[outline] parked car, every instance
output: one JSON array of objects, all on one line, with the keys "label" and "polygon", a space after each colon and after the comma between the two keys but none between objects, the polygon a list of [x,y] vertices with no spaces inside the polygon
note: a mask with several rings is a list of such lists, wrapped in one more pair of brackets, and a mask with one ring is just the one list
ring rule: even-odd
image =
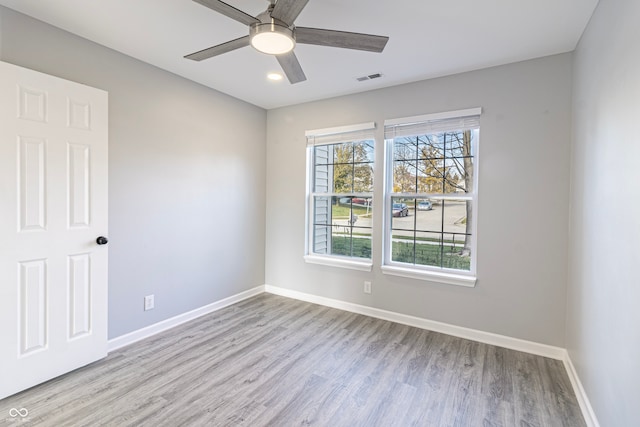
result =
[{"label": "parked car", "polygon": [[354,197],[352,200],[353,204],[356,205],[360,205],[364,206],[371,205],[371,199],[358,198]]},{"label": "parked car", "polygon": [[425,200],[424,201],[420,201],[417,206],[417,209],[420,210],[432,210],[432,205],[431,201]]},{"label": "parked car", "polygon": [[392,208],[392,213],[393,217],[404,217],[408,216],[409,212],[407,205],[404,203],[393,203]]}]

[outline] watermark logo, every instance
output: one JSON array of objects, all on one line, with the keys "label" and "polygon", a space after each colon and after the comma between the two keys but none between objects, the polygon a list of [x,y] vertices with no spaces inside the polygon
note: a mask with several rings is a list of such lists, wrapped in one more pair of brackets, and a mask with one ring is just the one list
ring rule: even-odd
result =
[{"label": "watermark logo", "polygon": [[27,409],[25,408],[11,408],[9,411],[9,416],[12,418],[16,418],[20,417],[21,418],[25,418],[27,417],[29,413]]}]

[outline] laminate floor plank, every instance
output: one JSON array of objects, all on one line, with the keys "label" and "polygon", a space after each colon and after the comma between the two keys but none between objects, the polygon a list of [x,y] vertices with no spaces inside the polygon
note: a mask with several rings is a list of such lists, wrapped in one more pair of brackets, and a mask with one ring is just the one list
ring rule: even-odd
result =
[{"label": "laminate floor plank", "polygon": [[[380,356],[372,361],[371,365],[373,369],[368,372],[362,387],[358,391],[354,397],[363,407],[362,411],[367,415],[371,415],[374,411],[378,411],[380,407],[386,405],[389,400],[397,401],[396,394],[389,390],[392,388],[402,389],[406,395],[410,394],[412,399],[415,389],[405,384],[408,387],[402,387],[402,366],[406,365],[409,361],[411,346],[398,344],[410,328],[404,325],[392,324],[396,328],[390,328],[387,338],[384,342],[384,350]],[[408,390],[414,390],[410,393],[406,392]]]},{"label": "laminate floor plank", "polygon": [[[327,426],[331,427],[376,426],[460,427],[469,426],[551,426],[584,427],[584,421],[567,375],[561,362],[339,310],[267,294],[261,294],[110,353],[107,358],[0,401],[0,426],[27,425],[50,427],[101,426],[169,427],[186,426]],[[28,408],[28,418],[19,421],[7,416],[10,408]]]},{"label": "laminate floor plank", "polygon": [[482,421],[482,427],[505,427],[516,426],[515,415],[513,404],[495,396],[489,395],[485,395],[482,400],[480,409],[477,417]]},{"label": "laminate floor plank", "polygon": [[543,395],[542,379],[536,364],[537,357],[526,353],[520,353],[517,358],[513,378],[513,388],[519,391],[513,395],[516,403],[514,416],[519,425],[526,426],[546,426],[553,427],[553,424],[547,424],[545,413],[546,410],[544,402],[536,398]]},{"label": "laminate floor plank", "polygon": [[[401,373],[401,369],[391,369],[387,355],[399,347],[399,342],[410,328],[400,324],[389,324],[389,322],[372,322],[368,323],[360,323],[360,327],[371,326],[370,330],[376,332],[370,335],[363,332],[359,334],[359,340],[352,341],[352,357],[329,360],[325,370],[326,375],[330,375],[342,384],[341,390],[343,398],[334,402],[327,414],[331,417],[328,424],[338,425],[353,417],[352,423],[367,417],[367,407],[376,407],[380,404],[376,397],[370,398],[372,394],[379,396],[379,382],[384,370],[388,370],[388,374],[392,381]],[[383,394],[387,399],[392,397],[388,394]],[[364,416],[357,415],[364,412]],[[395,359],[399,352],[394,354]]]},{"label": "laminate floor plank", "polygon": [[570,420],[582,417],[578,406],[574,405],[575,396],[567,373],[562,362],[555,360],[540,358],[535,361],[539,372],[542,378],[543,388],[542,394],[543,398],[542,404],[546,411],[548,425],[565,427],[572,425]]},{"label": "laminate floor plank", "polygon": [[513,391],[512,376],[515,371],[515,364],[516,354],[510,350],[500,347],[492,346],[487,349],[485,360],[482,389],[482,393],[500,400],[509,402],[513,402]]},{"label": "laminate floor plank", "polygon": [[453,377],[448,389],[449,391],[446,398],[441,419],[441,423],[460,427],[477,425],[476,420],[476,409],[480,400],[480,394],[486,349],[486,345],[476,342],[468,340],[462,340],[460,349],[457,356],[455,364],[451,369],[453,373]]},{"label": "laminate floor plank", "polygon": [[422,409],[416,412],[419,417],[410,424],[422,426],[439,426],[447,420],[442,420],[445,405],[453,378],[453,373],[450,368],[453,366],[461,340],[444,334],[435,334],[432,341],[429,342],[429,356],[428,360],[423,367],[423,376],[419,388],[420,392],[417,395],[419,399],[416,406]]},{"label": "laminate floor plank", "polygon": [[[252,389],[246,394],[250,397],[264,400],[266,406],[274,406],[279,397],[273,393],[273,385],[278,383],[278,388],[284,388],[288,390],[295,389],[300,382],[296,375],[304,377],[317,373],[322,367],[333,347],[338,346],[345,334],[338,321],[333,327],[324,328],[316,334],[310,335],[303,330],[297,328],[293,330],[287,341],[287,345],[280,344],[281,351],[276,348],[270,358],[272,362],[262,371],[262,381],[254,383]],[[263,396],[267,396],[266,400]]]}]

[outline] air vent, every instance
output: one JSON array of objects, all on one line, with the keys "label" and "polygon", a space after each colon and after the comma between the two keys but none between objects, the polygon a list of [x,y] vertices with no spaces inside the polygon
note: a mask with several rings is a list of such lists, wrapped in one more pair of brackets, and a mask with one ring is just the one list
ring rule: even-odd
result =
[{"label": "air vent", "polygon": [[355,79],[360,82],[369,80],[374,79],[381,78],[383,74],[377,73],[373,74],[371,74],[366,76],[358,77]]}]

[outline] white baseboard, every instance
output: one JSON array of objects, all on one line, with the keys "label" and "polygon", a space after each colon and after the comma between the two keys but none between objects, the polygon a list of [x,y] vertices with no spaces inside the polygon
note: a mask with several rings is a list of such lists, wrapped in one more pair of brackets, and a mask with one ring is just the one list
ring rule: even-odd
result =
[{"label": "white baseboard", "polygon": [[473,329],[453,325],[408,315],[323,297],[268,285],[265,285],[265,292],[352,312],[407,325],[471,340],[559,360],[564,360],[566,352],[563,348],[533,342]]},{"label": "white baseboard", "polygon": [[581,382],[570,357],[568,351],[565,350],[565,356],[563,360],[566,370],[572,385],[586,423],[587,427],[601,427],[596,417],[595,413]]},{"label": "white baseboard", "polygon": [[107,350],[110,352],[131,344],[177,326],[181,324],[226,307],[259,294],[263,293],[265,288],[263,285],[251,289],[221,300],[165,320],[121,336],[109,340]]},{"label": "white baseboard", "polygon": [[361,305],[314,295],[269,285],[265,285],[265,292],[356,313],[450,335],[537,355],[558,360],[563,362],[586,423],[588,427],[600,427],[592,407],[566,349],[533,342],[496,334],[453,325]]},{"label": "white baseboard", "polygon": [[458,337],[563,361],[566,370],[588,427],[600,427],[592,407],[566,349],[454,325],[361,305],[268,285],[262,285],[205,306],[115,338],[108,341],[108,352],[113,351],[207,314],[265,292],[338,309],[403,324]]}]

